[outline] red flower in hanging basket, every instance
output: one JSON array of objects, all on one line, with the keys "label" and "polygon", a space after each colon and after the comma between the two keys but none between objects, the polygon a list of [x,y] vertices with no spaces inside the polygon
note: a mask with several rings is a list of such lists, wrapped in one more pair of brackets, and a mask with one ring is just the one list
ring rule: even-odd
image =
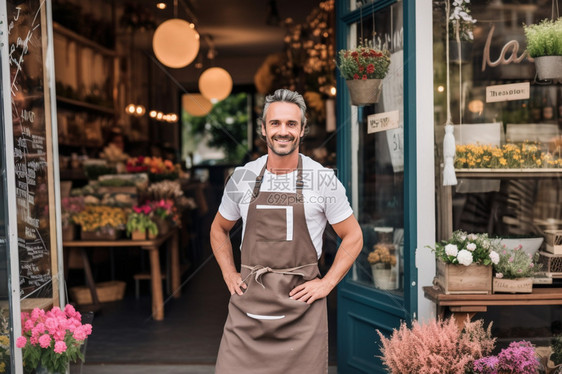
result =
[{"label": "red flower in hanging basket", "polygon": [[390,61],[390,53],[388,50],[380,51],[373,48],[359,46],[352,50],[341,50],[339,53],[338,67],[343,77],[348,80],[367,79],[383,79],[388,72]]}]

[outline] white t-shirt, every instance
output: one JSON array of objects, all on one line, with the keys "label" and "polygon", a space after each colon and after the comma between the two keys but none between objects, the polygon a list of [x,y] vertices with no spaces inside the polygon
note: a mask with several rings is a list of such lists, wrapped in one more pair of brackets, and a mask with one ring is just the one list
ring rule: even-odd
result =
[{"label": "white t-shirt", "polygon": [[[303,178],[304,182],[303,195],[306,221],[309,233],[319,258],[322,253],[322,236],[327,222],[333,225],[346,219],[353,214],[343,186],[332,169],[326,168],[317,162],[306,156],[302,155],[303,163]],[[227,220],[234,221],[242,218],[243,222],[242,239],[244,236],[246,219],[255,181],[266,161],[267,156],[263,156],[258,159],[248,163],[244,166],[236,168],[226,186],[218,212]],[[296,185],[297,171],[285,174],[274,174],[266,170],[260,191],[283,192],[296,192]],[[272,195],[272,199],[276,199],[276,195]],[[275,200],[270,203],[275,204]]]}]

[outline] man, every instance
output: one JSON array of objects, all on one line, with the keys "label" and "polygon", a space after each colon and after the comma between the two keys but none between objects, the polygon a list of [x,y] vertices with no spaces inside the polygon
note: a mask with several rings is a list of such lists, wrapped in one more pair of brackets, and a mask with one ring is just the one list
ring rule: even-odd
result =
[{"label": "man", "polygon": [[[299,145],[306,132],[306,105],[301,95],[292,91],[281,89],[266,98],[260,132],[267,142],[268,154],[236,170],[228,182],[217,214],[211,228],[211,245],[226,284],[231,294],[228,319],[225,325],[216,365],[216,373],[241,373],[326,374],[328,367],[328,341],[326,297],[348,271],[362,248],[362,233],[349,205],[344,189],[332,170],[324,168],[312,159],[299,154]],[[318,262],[322,249],[322,235],[327,221],[342,240],[331,269],[323,278],[319,278]],[[235,268],[229,232],[240,217],[243,221],[243,238],[241,248],[241,274]]]}]

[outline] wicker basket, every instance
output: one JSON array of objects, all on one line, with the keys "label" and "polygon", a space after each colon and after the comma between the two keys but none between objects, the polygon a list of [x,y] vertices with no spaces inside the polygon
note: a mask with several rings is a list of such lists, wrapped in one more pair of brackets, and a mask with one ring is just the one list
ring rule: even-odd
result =
[{"label": "wicker basket", "polygon": [[558,255],[546,252],[541,251],[539,254],[539,263],[543,265],[541,271],[543,270],[548,273],[558,273],[562,274],[562,255]]},{"label": "wicker basket", "polygon": [[[115,301],[123,299],[126,287],[126,283],[121,281],[110,281],[106,282],[96,283],[97,294],[99,302],[106,302]],[[78,305],[88,305],[93,303],[90,290],[87,286],[76,286],[78,287],[73,287],[69,290],[71,297],[75,300]]]}]

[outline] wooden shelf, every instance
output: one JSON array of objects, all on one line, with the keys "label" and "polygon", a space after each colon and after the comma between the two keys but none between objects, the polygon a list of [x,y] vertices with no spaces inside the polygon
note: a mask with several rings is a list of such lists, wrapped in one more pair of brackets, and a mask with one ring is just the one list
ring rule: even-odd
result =
[{"label": "wooden shelf", "polygon": [[96,50],[100,53],[109,56],[117,56],[116,51],[105,47],[83,36],[78,34],[71,30],[53,21],[53,31],[68,38],[78,42],[81,44]]},{"label": "wooden shelf", "polygon": [[523,178],[553,178],[562,177],[562,169],[558,168],[538,168],[536,169],[456,169],[455,172],[457,178],[480,179],[484,178],[491,179],[500,179]]},{"label": "wooden shelf", "polygon": [[57,102],[60,103],[77,108],[85,109],[90,111],[94,111],[102,113],[109,115],[115,115],[115,111],[111,108],[99,105],[89,103],[77,100],[66,98],[61,96],[57,96]]}]

